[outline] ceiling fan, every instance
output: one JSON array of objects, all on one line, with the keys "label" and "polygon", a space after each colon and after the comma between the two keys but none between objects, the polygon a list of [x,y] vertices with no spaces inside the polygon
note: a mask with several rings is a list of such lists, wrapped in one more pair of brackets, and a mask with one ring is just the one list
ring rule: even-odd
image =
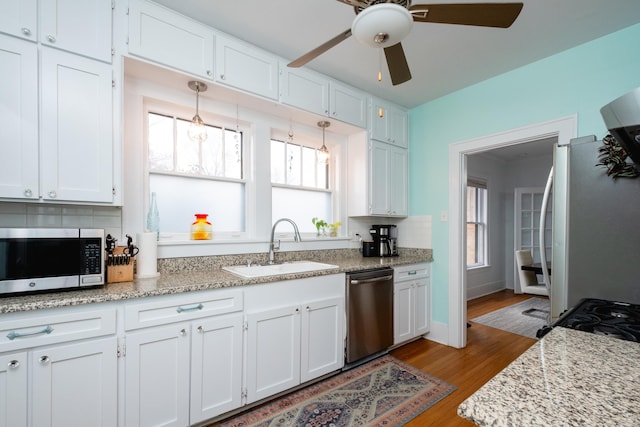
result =
[{"label": "ceiling fan", "polygon": [[411,74],[401,42],[410,32],[413,22],[439,23],[504,28],[510,27],[518,16],[523,7],[523,3],[471,3],[449,4],[427,4],[411,5],[411,0],[337,0],[343,3],[353,6],[356,16],[350,29],[343,32],[288,64],[289,67],[300,67],[312,60],[353,35],[362,43],[370,47],[383,48],[393,86],[411,80]]}]

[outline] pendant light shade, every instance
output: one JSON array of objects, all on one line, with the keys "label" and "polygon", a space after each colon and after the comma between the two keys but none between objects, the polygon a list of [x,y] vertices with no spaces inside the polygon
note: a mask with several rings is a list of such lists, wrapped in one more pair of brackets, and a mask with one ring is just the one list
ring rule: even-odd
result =
[{"label": "pendant light shade", "polygon": [[192,119],[188,129],[188,134],[189,138],[195,142],[202,142],[206,140],[208,136],[205,124],[199,115],[199,93],[207,91],[207,86],[205,83],[197,81],[188,81],[188,87],[196,92],[196,113]]},{"label": "pendant light shade", "polygon": [[325,129],[330,126],[330,122],[326,121],[320,121],[316,124],[322,128],[322,145],[319,151],[319,160],[321,163],[328,164],[330,157],[329,151],[325,144]]}]

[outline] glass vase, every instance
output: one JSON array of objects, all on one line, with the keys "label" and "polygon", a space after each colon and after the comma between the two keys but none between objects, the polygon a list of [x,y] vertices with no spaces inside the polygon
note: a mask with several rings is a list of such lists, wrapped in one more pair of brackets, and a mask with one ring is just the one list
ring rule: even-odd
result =
[{"label": "glass vase", "polygon": [[157,241],[159,238],[159,213],[156,200],[156,193],[152,191],[151,196],[151,200],[149,210],[147,214],[147,218],[146,227],[149,232],[155,232]]},{"label": "glass vase", "polygon": [[191,240],[208,240],[212,239],[213,235],[212,223],[207,220],[208,214],[195,214],[196,220],[192,223],[191,228]]}]

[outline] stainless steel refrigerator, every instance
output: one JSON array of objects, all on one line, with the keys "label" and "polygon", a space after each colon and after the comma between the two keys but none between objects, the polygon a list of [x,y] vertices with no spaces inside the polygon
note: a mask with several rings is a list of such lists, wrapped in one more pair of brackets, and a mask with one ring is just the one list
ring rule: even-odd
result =
[{"label": "stainless steel refrigerator", "polygon": [[572,139],[568,146],[557,147],[554,154],[553,181],[553,201],[554,205],[551,285],[552,313],[555,318],[562,309],[571,308],[583,298],[596,298],[640,304],[640,178],[613,178],[607,175],[606,167],[598,166],[598,150],[603,144],[593,136]]}]

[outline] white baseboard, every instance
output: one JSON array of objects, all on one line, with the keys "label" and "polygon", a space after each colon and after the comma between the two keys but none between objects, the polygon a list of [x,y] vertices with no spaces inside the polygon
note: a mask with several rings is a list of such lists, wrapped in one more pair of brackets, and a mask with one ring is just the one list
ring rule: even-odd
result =
[{"label": "white baseboard", "polygon": [[431,321],[430,332],[423,337],[427,339],[444,345],[449,345],[449,340],[448,338],[449,334],[448,329],[448,325],[444,323]]},{"label": "white baseboard", "polygon": [[503,281],[499,281],[495,282],[487,283],[481,285],[470,288],[467,288],[467,300],[475,299],[476,298],[487,295],[506,289],[505,282]]}]

